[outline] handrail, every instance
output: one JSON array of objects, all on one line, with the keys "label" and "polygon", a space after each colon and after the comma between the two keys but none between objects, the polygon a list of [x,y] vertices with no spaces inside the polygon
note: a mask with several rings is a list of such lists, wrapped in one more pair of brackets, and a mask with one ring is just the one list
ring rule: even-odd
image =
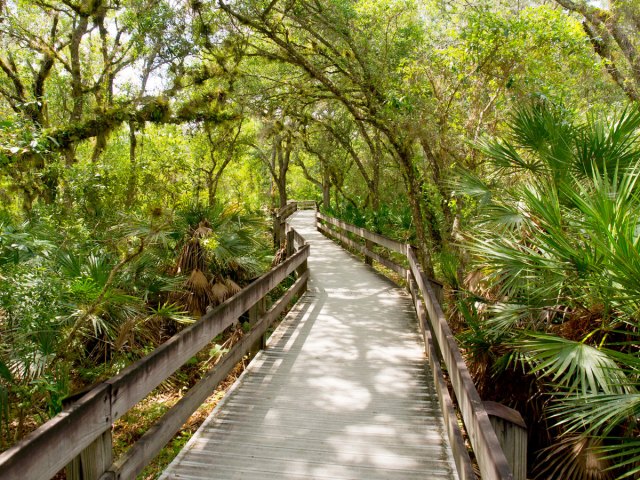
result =
[{"label": "handrail", "polygon": [[273,219],[273,238],[275,247],[280,248],[285,241],[286,231],[286,219],[298,210],[306,210],[310,209],[317,210],[317,202],[310,200],[301,200],[303,201],[290,200],[287,204],[278,209],[275,213]]},{"label": "handrail", "polygon": [[[407,253],[408,245],[397,241],[385,236],[372,232],[361,227],[357,227],[335,218],[318,212],[317,219],[328,224],[326,226],[318,222],[317,227],[321,232],[338,239],[344,244],[361,254],[365,256],[365,262],[369,264],[374,260],[405,278],[410,274],[409,268],[398,263],[389,256],[384,256],[372,250],[374,244],[378,245],[403,256],[408,266]],[[435,288],[439,299],[442,292],[443,285],[435,279],[429,279],[430,284]],[[356,241],[341,233],[341,230],[351,233],[364,240],[364,244]],[[328,228],[330,226],[334,228]]]},{"label": "handrail", "polygon": [[313,200],[293,200],[289,201],[292,203],[296,203],[297,209],[298,210],[308,210],[310,209],[317,210],[317,202]]},{"label": "handrail", "polygon": [[[284,310],[290,301],[305,290],[308,277],[307,264],[310,249],[303,239],[300,248],[286,260],[164,343],[148,355],[125,368],[117,375],[96,386],[69,407],[26,437],[13,447],[0,454],[0,480],[48,479],[73,461],[82,462],[78,457],[92,450],[88,461],[90,472],[84,470],[79,476],[87,480],[133,478],[150,462],[235,365],[264,334],[272,323]],[[112,424],[203,348],[214,338],[237,320],[244,313],[255,307],[266,295],[296,270],[299,278],[289,289],[266,313],[258,312],[260,317],[251,332],[232,348],[218,365],[209,372],[127,452],[113,464],[111,458],[110,431]]]},{"label": "handrail", "polygon": [[[407,278],[408,287],[413,298],[427,352],[435,378],[438,393],[459,476],[463,480],[475,478],[468,455],[464,446],[451,401],[442,375],[443,365],[449,375],[457,401],[483,480],[509,480],[514,479],[512,467],[508,461],[481,399],[476,389],[455,339],[446,321],[436,290],[441,284],[427,277],[421,269],[415,253],[415,247],[408,244],[404,244],[318,212],[316,225],[319,231],[342,242],[367,257],[372,258]],[[373,252],[371,242],[404,255],[409,265],[408,269],[392,261]],[[365,240],[365,244],[358,242],[344,234],[340,230],[353,234]],[[526,463],[526,458],[517,460]]]}]

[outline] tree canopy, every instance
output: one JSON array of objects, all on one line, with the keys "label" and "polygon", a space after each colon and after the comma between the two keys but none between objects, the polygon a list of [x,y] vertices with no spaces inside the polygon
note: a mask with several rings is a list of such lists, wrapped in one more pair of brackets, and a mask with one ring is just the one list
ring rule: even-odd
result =
[{"label": "tree canopy", "polygon": [[[548,468],[531,473],[541,478],[569,478],[564,465],[579,465],[587,450],[598,460],[599,477],[574,468],[575,478],[632,477],[638,473],[636,403],[626,405],[625,413],[610,419],[605,410],[637,392],[637,191],[640,82],[640,8],[635,2],[462,0],[19,0],[0,2],[0,446],[10,444],[26,432],[25,416],[45,418],[59,410],[61,398],[122,362],[130,361],[263,271],[272,260],[266,216],[292,198],[317,200],[325,211],[353,223],[416,245],[424,271],[447,284],[448,319],[457,327],[479,385],[498,384],[488,396],[523,409],[537,430],[533,445]],[[592,370],[581,370],[584,358],[592,359]],[[573,463],[548,460],[572,455]]]}]

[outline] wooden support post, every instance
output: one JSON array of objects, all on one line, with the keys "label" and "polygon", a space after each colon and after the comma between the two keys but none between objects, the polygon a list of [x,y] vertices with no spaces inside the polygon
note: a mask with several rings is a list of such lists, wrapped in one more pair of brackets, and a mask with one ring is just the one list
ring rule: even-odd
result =
[{"label": "wooden support post", "polygon": [[66,466],[66,478],[69,480],[99,480],[103,475],[110,468],[113,461],[112,448],[112,439],[111,430],[107,430],[87,447],[70,463]]},{"label": "wooden support post", "polygon": [[[266,297],[262,297],[254,306],[249,309],[249,323],[252,327],[257,324],[266,312]],[[265,337],[263,334],[258,341],[253,345],[251,347],[249,353],[252,357],[260,350],[264,348],[265,344]]]},{"label": "wooden support post", "polygon": [[[110,468],[113,461],[112,439],[111,428],[100,435],[74,458],[65,468],[66,476],[67,480],[98,480],[105,477],[105,475]],[[63,407],[66,409],[72,405],[90,391],[90,388],[63,399]],[[109,394],[104,399],[104,406],[108,409],[110,403]]]},{"label": "wooden support post", "polygon": [[[303,276],[308,269],[307,260],[305,259],[301,265],[296,269],[296,274],[297,278],[299,278]],[[305,292],[307,289],[307,284],[306,281],[304,285],[302,288],[301,292]]]},{"label": "wooden support post", "polygon": [[430,284],[432,287],[434,291],[436,298],[441,306],[441,308],[444,304],[444,295],[443,286],[439,283],[435,281],[430,280]]},{"label": "wooden support post", "polygon": [[294,237],[294,233],[295,233],[293,229],[290,229],[286,234],[286,258],[288,258],[295,253]]},{"label": "wooden support post", "polygon": [[509,464],[512,470],[514,480],[526,480],[527,468],[527,430],[525,422],[519,412],[496,402],[484,401],[484,407],[488,414],[491,423],[494,429]]},{"label": "wooden support post", "polygon": [[266,297],[262,297],[254,306],[249,309],[249,321],[252,326],[255,325],[266,311]]},{"label": "wooden support post", "polygon": [[374,264],[373,263],[373,259],[371,256],[367,255],[366,251],[372,251],[374,243],[370,240],[369,239],[365,239],[365,264],[370,265]]}]

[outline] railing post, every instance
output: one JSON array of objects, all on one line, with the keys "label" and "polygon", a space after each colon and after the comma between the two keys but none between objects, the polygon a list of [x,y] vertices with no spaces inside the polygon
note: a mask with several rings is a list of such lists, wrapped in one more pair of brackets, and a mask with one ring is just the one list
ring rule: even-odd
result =
[{"label": "railing post", "polygon": [[[308,266],[306,258],[296,270],[296,274],[297,278],[299,278],[308,270]],[[304,286],[303,286],[301,291],[304,292],[307,290],[307,283],[305,282]]]},{"label": "railing post", "polygon": [[[267,310],[266,306],[267,304],[266,297],[262,297],[254,306],[249,309],[249,324],[253,327],[260,320]],[[262,335],[260,339],[253,345],[251,347],[249,351],[250,355],[255,355],[259,350],[264,348],[266,343],[266,335]]]},{"label": "railing post", "polygon": [[[415,281],[411,268],[411,264],[409,260],[409,256],[408,252],[412,247],[412,245],[408,243],[405,246],[404,255],[406,258],[408,263],[408,267],[405,274],[406,290],[413,295],[411,290],[412,286],[411,285],[411,281]],[[416,293],[418,290],[417,283],[415,286]]]},{"label": "railing post", "polygon": [[286,237],[286,220],[279,217],[278,218],[279,223],[278,230],[278,236],[279,242],[277,246],[281,249],[283,241],[285,241]]},{"label": "railing post", "polygon": [[66,466],[65,470],[67,480],[100,480],[113,463],[112,436],[111,430],[108,430],[97,438]]},{"label": "railing post", "polygon": [[266,311],[266,297],[263,297],[252,307],[249,310],[249,322],[252,326],[255,325]]},{"label": "railing post", "polygon": [[294,231],[295,230],[291,229],[290,230],[286,232],[286,258],[288,258],[295,253],[294,236]]},{"label": "railing post", "polygon": [[368,251],[372,251],[373,247],[373,243],[371,240],[365,239],[365,256],[364,260],[366,265],[372,265],[373,261],[372,257],[368,256],[366,252]]},{"label": "railing post", "polygon": [[444,305],[444,293],[442,285],[434,281],[430,280],[430,284],[432,287],[434,291],[436,298],[442,308]]},{"label": "railing post", "polygon": [[[97,480],[107,478],[108,472],[113,462],[112,433],[110,428],[99,436],[83,450],[65,467],[65,471],[67,480]],[[86,390],[70,396],[63,400],[63,408],[69,407],[85,395]],[[110,410],[110,393],[107,389],[107,396],[105,399],[105,407]],[[107,418],[111,418],[110,412]]]},{"label": "railing post", "polygon": [[527,430],[525,422],[519,412],[496,402],[488,401],[483,401],[484,407],[488,414],[491,423],[494,429],[512,471],[514,480],[526,480],[527,468]]}]

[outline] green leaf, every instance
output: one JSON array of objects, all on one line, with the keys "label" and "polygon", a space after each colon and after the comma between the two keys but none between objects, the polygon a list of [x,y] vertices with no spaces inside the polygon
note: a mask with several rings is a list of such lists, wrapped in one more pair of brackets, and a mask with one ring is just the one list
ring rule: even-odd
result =
[{"label": "green leaf", "polygon": [[551,381],[558,387],[583,395],[590,395],[602,392],[609,394],[621,394],[628,391],[629,381],[623,371],[611,357],[604,351],[586,344],[551,335],[539,334],[531,334],[519,343],[518,348],[527,355],[532,363],[534,371],[546,377],[551,377]]}]

